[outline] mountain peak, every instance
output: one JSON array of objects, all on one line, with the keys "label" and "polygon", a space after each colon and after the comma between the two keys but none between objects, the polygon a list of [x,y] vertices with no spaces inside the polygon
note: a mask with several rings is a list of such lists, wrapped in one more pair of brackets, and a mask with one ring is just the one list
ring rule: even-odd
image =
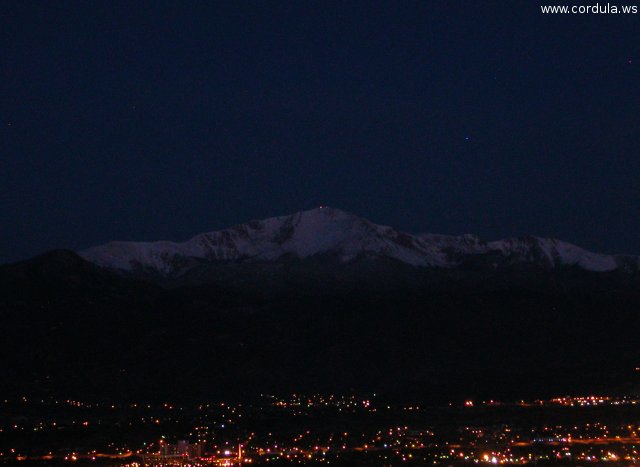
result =
[{"label": "mountain peak", "polygon": [[321,213],[327,215],[351,215],[348,213],[340,209],[331,207],[326,205],[320,205],[318,207],[303,211],[300,211],[300,213],[316,213],[320,214]]},{"label": "mountain peak", "polygon": [[282,217],[287,218],[291,217],[300,219],[301,221],[312,222],[316,221],[322,223],[331,223],[349,220],[353,221],[370,222],[354,214],[337,208],[322,205],[315,208],[298,212],[294,214]]},{"label": "mountain peak", "polygon": [[[153,273],[168,277],[178,276],[204,263],[249,263],[272,262],[285,258],[296,258],[300,260],[321,255],[328,255],[345,264],[361,257],[386,258],[415,267],[457,268],[469,263],[485,262],[490,267],[510,267],[515,264],[527,264],[546,269],[573,265],[591,271],[609,271],[617,269],[621,263],[620,257],[595,254],[559,240],[529,236],[486,242],[473,235],[454,236],[433,234],[408,234],[386,226],[379,225],[342,210],[326,206],[319,207],[289,215],[251,221],[222,230],[199,234],[183,243],[166,241],[152,242],[112,242],[80,252],[81,256],[93,263],[112,270]],[[630,262],[627,257],[625,264],[637,269],[637,260]]]}]

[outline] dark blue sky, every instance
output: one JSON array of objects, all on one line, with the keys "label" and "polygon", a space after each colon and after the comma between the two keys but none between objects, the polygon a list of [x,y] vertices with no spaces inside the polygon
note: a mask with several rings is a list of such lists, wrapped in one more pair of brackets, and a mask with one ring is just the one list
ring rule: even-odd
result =
[{"label": "dark blue sky", "polygon": [[508,1],[296,2],[159,2],[30,2],[21,0],[2,2],[0,22],[0,262],[14,261],[57,247],[77,249],[112,240],[186,239],[195,234],[251,219],[286,214],[326,203],[411,232],[475,233],[489,239],[524,234],[558,237],[597,251],[640,253],[640,15],[542,16],[538,0]]}]

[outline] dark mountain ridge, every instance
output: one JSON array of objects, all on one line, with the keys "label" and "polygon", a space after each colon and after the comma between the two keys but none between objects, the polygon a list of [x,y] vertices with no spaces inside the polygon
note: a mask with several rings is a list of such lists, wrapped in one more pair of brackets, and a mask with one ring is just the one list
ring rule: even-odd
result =
[{"label": "dark mountain ridge", "polygon": [[270,259],[203,261],[178,276],[146,275],[98,266],[69,251],[56,251],[16,264],[0,266],[0,316],[7,332],[0,344],[0,361],[3,373],[0,394],[37,393],[67,397],[138,400],[204,400],[255,395],[260,392],[325,391],[377,392],[400,398],[428,401],[456,400],[465,397],[538,397],[563,393],[627,391],[635,384],[640,353],[635,342],[640,318],[640,279],[636,271],[619,267],[605,271],[590,271],[580,263],[546,266],[494,250],[470,256],[455,266],[417,266],[387,255],[374,255],[365,250],[345,261],[341,249],[302,257],[291,253]]}]

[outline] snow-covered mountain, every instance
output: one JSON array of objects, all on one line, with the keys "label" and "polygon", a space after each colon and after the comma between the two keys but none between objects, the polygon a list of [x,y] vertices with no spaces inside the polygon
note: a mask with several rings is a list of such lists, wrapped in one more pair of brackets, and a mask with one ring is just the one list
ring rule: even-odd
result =
[{"label": "snow-covered mountain", "polygon": [[288,258],[304,259],[321,255],[331,255],[344,264],[363,257],[392,259],[416,267],[456,268],[480,261],[486,267],[495,269],[511,265],[530,265],[548,269],[565,266],[575,266],[589,271],[602,272],[623,269],[637,271],[638,257],[596,254],[560,240],[534,237],[521,237],[489,242],[472,235],[452,236],[432,234],[408,234],[386,226],[382,226],[341,210],[327,207],[320,207],[291,215],[251,221],[224,230],[200,234],[183,243],[166,241],[148,242],[112,242],[79,252],[82,257],[102,267],[123,272],[150,272],[167,277],[177,277],[204,263],[235,263],[268,262]]}]

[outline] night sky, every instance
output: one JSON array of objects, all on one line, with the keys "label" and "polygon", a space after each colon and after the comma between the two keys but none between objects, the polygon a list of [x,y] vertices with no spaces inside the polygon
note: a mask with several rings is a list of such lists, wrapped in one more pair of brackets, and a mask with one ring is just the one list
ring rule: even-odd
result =
[{"label": "night sky", "polygon": [[245,2],[17,1],[0,4],[0,263],[18,260],[55,248],[79,249],[111,240],[185,240],[193,235],[244,221],[329,205],[411,232],[474,233],[488,239],[527,234],[558,237],[596,251],[640,253],[640,15],[541,15],[538,0],[510,1],[330,2]]}]

